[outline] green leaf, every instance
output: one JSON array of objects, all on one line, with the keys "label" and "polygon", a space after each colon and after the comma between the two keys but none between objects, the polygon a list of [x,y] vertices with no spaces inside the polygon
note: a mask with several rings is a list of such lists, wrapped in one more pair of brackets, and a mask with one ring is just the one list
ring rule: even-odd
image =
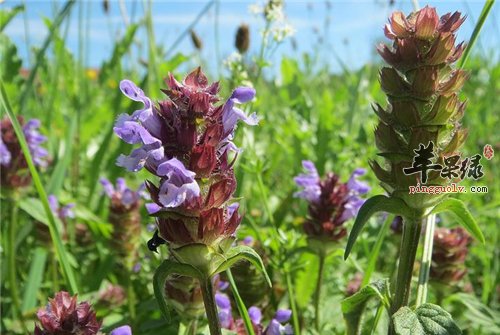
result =
[{"label": "green leaf", "polygon": [[246,246],[237,246],[232,248],[224,255],[226,258],[218,267],[212,275],[222,272],[228,269],[233,265],[239,261],[243,260],[247,260],[255,266],[264,276],[269,286],[271,287],[272,283],[267,273],[263,262],[261,258],[253,248]]},{"label": "green leaf", "polygon": [[372,298],[376,298],[388,309],[390,305],[389,281],[387,280],[380,280],[372,283],[364,287],[359,291],[353,295],[345,299],[341,302],[342,310],[347,326],[347,335],[356,335],[361,333],[361,321],[363,312],[367,304]]},{"label": "green leaf", "polygon": [[413,216],[413,211],[408,207],[404,201],[398,198],[392,198],[382,195],[377,195],[367,200],[360,209],[357,216],[349,237],[344,255],[344,259],[347,259],[354,245],[358,236],[371,216],[378,212],[383,211],[403,216]]},{"label": "green leaf", "polygon": [[166,304],[165,287],[165,283],[169,275],[176,274],[195,278],[199,279],[203,276],[197,269],[192,266],[188,264],[181,263],[175,262],[171,260],[164,260],[160,266],[156,270],[153,279],[153,283],[154,293],[159,306],[162,313],[170,324],[170,315],[167,303]]},{"label": "green leaf", "polygon": [[19,13],[25,10],[25,6],[23,5],[18,5],[8,10],[1,10],[0,13],[0,32],[3,32],[4,29],[11,20]]},{"label": "green leaf", "polygon": [[4,81],[8,83],[13,81],[15,77],[19,75],[19,72],[22,65],[22,61],[19,56],[16,45],[4,34],[0,34],[0,52],[1,58],[0,71],[0,75]]},{"label": "green leaf", "polygon": [[451,198],[447,198],[434,207],[430,214],[437,214],[443,212],[450,212],[465,229],[477,240],[485,244],[485,240],[484,236],[479,227],[477,223],[470,212],[462,201],[457,199]]},{"label": "green leaf", "polygon": [[394,330],[397,335],[457,335],[462,334],[461,330],[456,324],[449,313],[437,305],[427,303],[422,305],[413,311],[408,307],[403,307],[393,315]]},{"label": "green leaf", "polygon": [[31,309],[35,308],[37,300],[37,294],[42,282],[48,253],[46,249],[41,247],[37,247],[34,252],[33,258],[31,261],[31,265],[26,285],[24,289],[23,301],[21,309],[23,312],[27,312]]}]

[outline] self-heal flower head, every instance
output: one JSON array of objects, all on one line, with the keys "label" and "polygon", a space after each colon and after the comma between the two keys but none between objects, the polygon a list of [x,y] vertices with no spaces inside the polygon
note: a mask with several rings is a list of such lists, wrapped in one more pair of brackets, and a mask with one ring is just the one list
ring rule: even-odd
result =
[{"label": "self-heal flower head", "polygon": [[472,240],[470,236],[462,227],[452,229],[444,228],[436,228],[434,235],[434,245],[432,253],[432,265],[430,271],[430,279],[449,285],[455,284],[459,281],[466,275],[467,271],[465,264],[465,260],[468,253],[468,247]]},{"label": "self-heal flower head", "polygon": [[340,182],[339,177],[332,173],[328,173],[324,179],[320,178],[316,168],[312,162],[308,161],[303,161],[303,167],[307,172],[294,178],[297,185],[303,188],[301,191],[295,193],[295,196],[306,199],[309,203],[309,216],[304,225],[304,229],[307,235],[311,237],[335,241],[346,235],[346,230],[343,226],[344,222],[355,217],[365,200],[360,196],[367,193],[370,189],[369,185],[357,179],[367,172],[363,169],[359,168],[354,171],[348,181],[345,183]]},{"label": "self-heal flower head", "polygon": [[[27,163],[23,153],[18,139],[16,135],[10,119],[6,117],[0,122],[0,165],[3,167],[0,169],[2,185],[11,188],[28,186],[31,181],[31,176],[29,172]],[[35,165],[41,167],[47,167],[47,159],[48,151],[41,146],[46,140],[45,136],[41,135],[39,131],[40,121],[35,118],[25,122],[23,117],[18,116],[18,120],[20,124],[32,158]]]},{"label": "self-heal flower head", "polygon": [[89,303],[85,302],[77,303],[77,296],[71,297],[68,292],[61,291],[57,293],[53,299],[49,299],[49,302],[46,307],[38,310],[37,314],[40,324],[35,326],[34,335],[93,335],[97,334],[101,326],[101,322],[97,322],[96,315]]},{"label": "self-heal flower head", "polygon": [[248,114],[237,106],[252,100],[255,95],[255,89],[244,87],[236,88],[225,102],[218,96],[219,86],[218,82],[210,84],[199,67],[179,83],[171,74],[165,81],[168,87],[162,90],[167,99],[154,102],[139,88],[129,80],[122,81],[119,87],[128,98],[143,103],[143,108],[136,111],[131,115],[123,114],[116,121],[114,131],[124,142],[138,146],[127,156],[121,155],[116,162],[131,171],[137,171],[144,168],[158,179],[145,182],[152,201],[146,205],[147,211],[157,218],[158,237],[179,246],[190,243],[214,244],[233,234],[241,219],[237,212],[238,205],[230,205],[229,201],[236,188],[236,182],[232,167],[237,149],[233,142],[236,125],[240,120],[249,125],[257,125],[258,119],[255,113]]},{"label": "self-heal flower head", "polygon": [[103,188],[104,194],[110,199],[108,219],[113,226],[113,230],[111,243],[119,264],[129,270],[133,270],[137,263],[137,252],[140,242],[140,234],[141,230],[139,209],[141,204],[141,198],[149,199],[149,197],[145,192],[145,184],[143,183],[135,190],[129,188],[123,178],[117,178],[114,186],[107,178],[101,178],[100,182]]},{"label": "self-heal flower head", "polygon": [[143,182],[135,191],[127,187],[125,180],[122,178],[117,178],[115,187],[107,178],[101,178],[100,182],[106,195],[111,201],[112,206],[116,207],[115,211],[126,211],[138,206],[138,204],[141,198],[148,198],[144,191],[145,189],[145,185]]},{"label": "self-heal flower head", "polygon": [[408,195],[408,188],[419,183],[435,185],[445,185],[449,183],[448,179],[442,177],[438,170],[434,170],[423,176],[419,173],[405,173],[413,165],[412,161],[416,151],[422,145],[433,143],[433,164],[443,166],[445,157],[457,155],[467,136],[467,131],[461,128],[460,122],[467,103],[460,101],[458,94],[468,76],[464,70],[455,68],[454,64],[462,54],[465,48],[465,43],[456,43],[456,32],[465,19],[459,12],[449,13],[439,17],[435,8],[427,6],[406,16],[401,12],[394,12],[384,30],[386,37],[390,38],[390,45],[382,44],[378,45],[378,52],[388,65],[380,70],[380,81],[382,89],[387,94],[387,107],[374,104],[374,109],[379,119],[375,132],[376,145],[380,155],[385,161],[384,165],[374,160],[370,164],[382,186],[392,198],[398,198],[405,202],[411,209],[421,210],[436,205],[445,195],[430,194]]}]

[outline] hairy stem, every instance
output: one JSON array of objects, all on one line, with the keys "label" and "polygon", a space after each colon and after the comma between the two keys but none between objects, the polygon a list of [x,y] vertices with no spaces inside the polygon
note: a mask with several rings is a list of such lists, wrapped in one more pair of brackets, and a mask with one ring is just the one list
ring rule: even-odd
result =
[{"label": "hairy stem", "polygon": [[315,293],[314,297],[315,319],[315,328],[318,332],[319,334],[320,330],[320,305],[321,291],[324,273],[325,257],[325,253],[321,253],[317,256],[319,256],[319,263],[318,274]]},{"label": "hairy stem", "polygon": [[200,279],[200,284],[202,292],[208,323],[211,335],[222,335],[218,317],[217,307],[215,301],[213,286],[210,278],[206,278]]},{"label": "hairy stem", "polygon": [[421,217],[415,218],[404,218],[403,233],[400,250],[400,258],[398,268],[397,279],[395,287],[395,293],[393,302],[391,308],[391,315],[398,311],[402,307],[408,305],[409,301],[413,268],[419,241],[421,229]]},{"label": "hairy stem", "polygon": [[292,311],[292,321],[294,330],[294,334],[299,335],[300,335],[300,327],[298,315],[298,310],[296,304],[295,294],[293,290],[292,280],[288,271],[284,271],[286,272],[284,274],[287,285],[287,289],[289,297],[290,307]]},{"label": "hairy stem", "polygon": [[419,276],[419,280],[418,284],[416,306],[417,307],[426,302],[427,296],[429,275],[431,266],[433,245],[436,215],[431,213],[426,219],[426,226],[425,233],[424,246]]}]

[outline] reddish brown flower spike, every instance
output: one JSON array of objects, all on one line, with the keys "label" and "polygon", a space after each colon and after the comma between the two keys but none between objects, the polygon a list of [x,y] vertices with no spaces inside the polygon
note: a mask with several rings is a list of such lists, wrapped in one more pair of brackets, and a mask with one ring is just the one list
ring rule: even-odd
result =
[{"label": "reddish brown flower spike", "polygon": [[49,303],[46,307],[41,309],[37,312],[37,316],[42,326],[35,326],[35,335],[93,335],[97,334],[101,326],[101,322],[97,321],[95,313],[87,302],[82,302],[77,304],[77,299],[76,295],[71,297],[68,292],[62,291],[57,293],[53,299],[49,299]]}]

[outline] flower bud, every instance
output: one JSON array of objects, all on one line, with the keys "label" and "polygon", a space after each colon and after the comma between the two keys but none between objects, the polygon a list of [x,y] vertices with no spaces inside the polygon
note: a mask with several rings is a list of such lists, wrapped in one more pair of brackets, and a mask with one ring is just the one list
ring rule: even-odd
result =
[{"label": "flower bud", "polygon": [[459,281],[463,278],[467,271],[464,263],[468,252],[468,246],[472,240],[470,236],[463,228],[459,227],[454,229],[440,228],[436,228],[434,236],[434,243],[432,257],[432,264],[430,272],[430,277],[434,280],[447,284],[453,284]]}]

